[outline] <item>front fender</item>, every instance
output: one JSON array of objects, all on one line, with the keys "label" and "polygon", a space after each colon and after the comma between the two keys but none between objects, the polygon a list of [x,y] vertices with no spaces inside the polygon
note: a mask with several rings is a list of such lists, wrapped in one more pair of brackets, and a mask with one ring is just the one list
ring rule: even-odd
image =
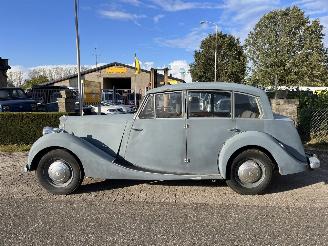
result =
[{"label": "front fender", "polygon": [[78,158],[82,164],[86,176],[93,177],[103,177],[105,178],[108,171],[108,165],[100,165],[96,163],[106,163],[115,161],[115,156],[109,154],[101,150],[87,141],[83,139],[67,133],[63,132],[61,133],[54,133],[45,135],[37,140],[33,145],[28,155],[28,160],[27,169],[32,170],[36,168],[32,165],[34,161],[38,154],[48,149],[55,148],[63,148],[68,150],[74,154]]},{"label": "front fender", "polygon": [[270,135],[262,132],[252,131],[248,131],[246,132],[242,132],[234,136],[225,142],[219,154],[219,170],[222,177],[226,178],[227,167],[229,160],[234,153],[240,149],[248,146],[252,147],[257,146],[265,149],[271,154],[278,166],[280,174],[285,175],[304,171],[308,169],[307,163],[302,161],[298,160],[288,153],[286,149],[279,144],[279,142]]}]

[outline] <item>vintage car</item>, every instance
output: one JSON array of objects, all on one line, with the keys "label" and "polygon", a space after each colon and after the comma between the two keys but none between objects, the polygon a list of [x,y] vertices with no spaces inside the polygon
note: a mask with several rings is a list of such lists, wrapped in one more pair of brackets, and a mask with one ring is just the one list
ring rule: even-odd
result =
[{"label": "vintage car", "polygon": [[286,117],[273,114],[265,91],[249,86],[231,83],[186,83],[188,84],[171,85],[153,89],[148,92],[136,114],[119,114],[108,117],[104,116],[62,117],[59,128],[45,128],[43,137],[36,141],[29,152],[26,171],[36,170],[36,175],[41,185],[50,192],[56,194],[68,194],[74,192],[80,185],[85,176],[106,179],[163,180],[211,180],[224,179],[231,188],[240,194],[262,194],[270,184],[274,171],[278,171],[282,176],[318,168],[321,164],[316,156],[305,154],[300,138],[294,126],[293,121]]}]

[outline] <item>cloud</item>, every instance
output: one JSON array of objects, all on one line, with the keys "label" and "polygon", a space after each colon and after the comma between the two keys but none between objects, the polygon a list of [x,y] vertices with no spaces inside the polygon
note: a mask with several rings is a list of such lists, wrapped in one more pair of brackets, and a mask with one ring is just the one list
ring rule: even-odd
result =
[{"label": "cloud", "polygon": [[169,12],[173,12],[186,10],[197,9],[209,9],[218,8],[221,6],[220,5],[216,3],[204,2],[203,1],[197,2],[193,1],[173,0],[151,0],[152,3],[164,10]]},{"label": "cloud", "polygon": [[136,6],[137,6],[141,5],[141,1],[139,0],[120,0],[121,2],[129,4]]},{"label": "cloud", "polygon": [[170,69],[169,72],[174,77],[182,79],[186,81],[187,82],[192,82],[192,80],[190,72],[190,67],[187,61],[185,60],[175,60],[170,63],[169,64]]},{"label": "cloud", "polygon": [[202,39],[203,39],[208,35],[206,31],[205,30],[209,27],[206,25],[202,25],[202,26],[192,29],[189,33],[182,37],[173,38],[173,39],[156,38],[154,41],[163,46],[175,48],[182,48],[190,52],[195,50],[199,48]]},{"label": "cloud", "polygon": [[162,14],[160,14],[153,17],[153,19],[154,23],[158,23],[160,19],[164,18],[166,16]]},{"label": "cloud", "polygon": [[137,20],[146,17],[146,15],[138,15],[127,12],[116,10],[104,10],[100,11],[100,14],[105,17],[110,19],[117,20],[128,21],[132,21],[137,24],[138,24]]}]

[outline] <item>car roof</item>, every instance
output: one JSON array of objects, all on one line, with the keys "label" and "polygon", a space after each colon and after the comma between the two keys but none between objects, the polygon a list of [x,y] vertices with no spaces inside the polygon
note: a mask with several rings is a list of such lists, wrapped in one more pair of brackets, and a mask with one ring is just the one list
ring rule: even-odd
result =
[{"label": "car roof", "polygon": [[241,92],[258,96],[262,96],[266,94],[265,93],[264,91],[258,88],[252,86],[241,84],[234,83],[220,82],[194,82],[190,83],[182,83],[174,85],[167,85],[152,89],[147,92],[147,94],[150,93],[154,93],[170,91],[183,90],[231,90]]}]

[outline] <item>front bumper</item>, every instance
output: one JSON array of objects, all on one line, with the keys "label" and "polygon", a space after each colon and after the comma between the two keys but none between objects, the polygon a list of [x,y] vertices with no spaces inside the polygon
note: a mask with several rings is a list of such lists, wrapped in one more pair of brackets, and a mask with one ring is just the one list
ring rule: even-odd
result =
[{"label": "front bumper", "polygon": [[307,154],[307,159],[309,167],[311,170],[316,169],[320,167],[320,161],[317,156],[318,155],[312,154]]}]

